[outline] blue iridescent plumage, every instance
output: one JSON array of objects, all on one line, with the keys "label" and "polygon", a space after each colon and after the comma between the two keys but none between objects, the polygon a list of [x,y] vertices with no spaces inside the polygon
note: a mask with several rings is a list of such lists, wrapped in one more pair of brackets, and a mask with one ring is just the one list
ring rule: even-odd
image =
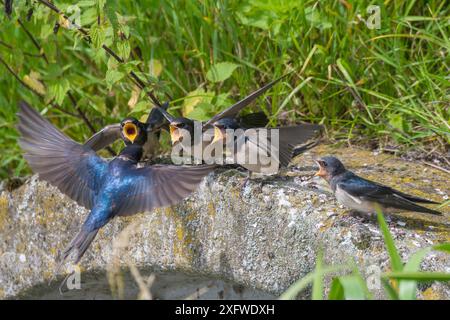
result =
[{"label": "blue iridescent plumage", "polygon": [[23,102],[20,107],[18,130],[22,134],[20,145],[25,152],[24,156],[33,170],[39,174],[40,178],[48,181],[81,205],[91,210],[80,231],[62,253],[62,261],[68,258],[71,252],[76,251],[75,263],[78,263],[100,228],[116,216],[124,216],[142,212],[150,211],[155,208],[173,205],[179,202],[195,190],[203,177],[212,170],[215,166],[200,166],[190,167],[166,165],[157,165],[142,167],[137,166],[143,154],[143,145],[146,141],[147,132],[140,129],[138,123],[134,123],[132,119],[125,122],[124,127],[134,131],[135,139],[124,148],[119,155],[110,161],[103,160],[88,146],[79,144],[64,135],[32,108]]}]

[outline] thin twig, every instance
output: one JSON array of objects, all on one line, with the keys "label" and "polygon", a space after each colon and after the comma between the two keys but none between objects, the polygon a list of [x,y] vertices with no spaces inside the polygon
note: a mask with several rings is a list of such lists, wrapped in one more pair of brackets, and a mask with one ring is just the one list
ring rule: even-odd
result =
[{"label": "thin twig", "polygon": [[[23,81],[13,69],[8,65],[4,59],[0,56],[0,63],[4,65],[5,67],[13,76],[20,84],[32,92],[36,95],[43,100],[44,100],[44,96],[42,95],[27,84]],[[80,118],[79,117],[78,115],[65,110],[55,102],[52,102],[51,105],[56,109],[66,114],[76,118]]]},{"label": "thin twig", "polygon": [[[22,54],[25,56],[33,57],[34,58],[40,58],[43,57],[39,54],[35,54],[27,52],[22,51]],[[1,40],[0,41],[0,45],[1,45],[10,50],[18,50],[12,46]]]},{"label": "thin twig", "polygon": [[[78,31],[83,35],[83,39],[89,43],[92,43],[91,38],[86,30],[80,26],[79,26],[74,23],[59,9],[53,4],[45,0],[38,0],[38,2],[44,5],[49,8],[56,13],[60,15],[70,23]],[[102,48],[104,50],[118,62],[123,64],[126,62],[110,48],[103,43]],[[143,91],[147,87],[144,81],[140,79],[134,71],[129,71],[129,75]],[[146,91],[146,94],[150,99],[153,103],[160,107],[162,106],[161,104],[152,91]]]},{"label": "thin twig", "polygon": [[39,53],[46,62],[48,64],[49,62],[45,54],[42,50],[42,48],[35,38],[34,37],[25,26],[20,19],[17,19],[17,21],[22,28],[33,43],[36,48],[38,49]]},{"label": "thin twig", "polygon": [[450,171],[444,168],[434,164],[426,161],[422,161],[423,164],[430,166],[434,168],[442,171],[448,174],[450,174]]}]

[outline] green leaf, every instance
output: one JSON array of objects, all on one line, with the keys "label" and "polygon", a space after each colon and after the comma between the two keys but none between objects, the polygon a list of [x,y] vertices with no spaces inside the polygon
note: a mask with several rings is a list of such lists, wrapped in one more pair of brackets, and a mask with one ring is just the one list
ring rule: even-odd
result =
[{"label": "green leaf", "polygon": [[391,235],[389,231],[388,227],[381,211],[378,208],[377,212],[377,216],[379,225],[383,235],[385,244],[390,258],[392,270],[396,271],[400,271],[403,269],[403,265],[399,254],[395,246],[395,244]]},{"label": "green leaf", "polygon": [[199,121],[207,121],[210,117],[210,113],[213,107],[214,106],[209,103],[205,102],[201,102],[187,115],[188,118]]},{"label": "green leaf", "polygon": [[355,88],[356,87],[348,70],[352,70],[351,69],[345,60],[339,58],[336,63],[338,68],[341,72],[346,80],[351,86],[353,88]]},{"label": "green leaf", "polygon": [[113,38],[117,37],[117,32],[119,28],[119,24],[118,19],[116,14],[117,8],[117,0],[108,0],[107,3],[105,12],[108,19],[113,29]]},{"label": "green leaf", "polygon": [[66,79],[61,79],[49,85],[47,96],[47,101],[50,101],[54,99],[55,102],[60,105],[62,104],[66,95],[70,88],[70,82]]},{"label": "green leaf", "polygon": [[330,300],[343,300],[345,299],[344,292],[344,288],[341,283],[339,279],[340,278],[334,278],[332,282],[328,298]]},{"label": "green leaf", "polygon": [[350,275],[334,278],[332,284],[331,289],[329,295],[329,300],[362,300],[366,299],[366,289],[364,286],[364,281],[357,275]]},{"label": "green leaf", "polygon": [[[417,282],[413,280],[403,280],[399,282],[399,298],[402,300],[412,300],[416,299]],[[403,269],[404,272],[414,272],[419,270],[422,261],[426,254],[430,252],[432,248],[426,248],[417,252],[411,256],[409,260],[405,265]]]},{"label": "green leaf", "polygon": [[96,7],[92,7],[86,10],[83,10],[81,15],[80,18],[81,25],[90,25],[97,22],[97,9]]},{"label": "green leaf", "polygon": [[[304,290],[307,286],[313,282],[315,275],[315,270],[302,278],[293,283],[279,298],[281,300],[290,300],[295,299],[300,292]],[[327,274],[347,269],[347,266],[333,266],[331,267],[327,266],[322,269],[323,277]]]},{"label": "green leaf", "polygon": [[219,109],[222,110],[222,108],[228,107],[233,103],[227,98],[229,97],[229,93],[221,93],[215,97],[215,101],[214,105]]},{"label": "green leaf", "polygon": [[117,48],[119,56],[123,57],[122,58],[122,59],[127,60],[130,54],[131,50],[130,44],[128,40],[122,40],[117,43]]},{"label": "green leaf", "polygon": [[150,102],[148,101],[140,101],[135,105],[133,109],[130,113],[131,114],[139,113],[143,112],[147,112],[152,108]]},{"label": "green leaf", "polygon": [[314,277],[312,291],[312,300],[322,300],[323,298],[323,275],[324,277],[323,270],[323,254],[322,250],[320,250],[317,256],[315,269],[314,273]]},{"label": "green leaf", "polygon": [[101,25],[94,24],[90,29],[90,36],[94,47],[98,49],[101,48],[105,41],[106,35],[105,36],[105,31]]},{"label": "green leaf", "polygon": [[441,251],[443,252],[450,253],[450,243],[441,243],[443,244],[439,244],[432,247],[433,250]]},{"label": "green leaf", "polygon": [[183,116],[186,116],[192,112],[196,106],[203,102],[210,103],[213,101],[214,93],[210,92],[205,92],[204,88],[199,88],[195,90],[188,93],[186,97],[184,98],[182,106],[182,112]]},{"label": "green leaf", "polygon": [[117,70],[113,69],[112,70],[108,70],[106,73],[106,78],[105,78],[109,91],[113,85],[120,80],[125,76],[125,74]]},{"label": "green leaf", "polygon": [[385,276],[389,278],[401,280],[405,280],[426,281],[450,281],[450,273],[440,272],[407,272],[402,271],[398,272],[394,272],[388,273]]},{"label": "green leaf", "polygon": [[382,276],[381,281],[382,283],[386,293],[392,301],[393,300],[399,300],[399,297],[397,292],[392,286],[387,278],[383,277]]},{"label": "green leaf", "polygon": [[228,62],[223,62],[215,64],[207,71],[206,77],[207,79],[212,82],[220,82],[225,80],[229,78],[237,67],[239,67],[239,65],[234,63]]}]

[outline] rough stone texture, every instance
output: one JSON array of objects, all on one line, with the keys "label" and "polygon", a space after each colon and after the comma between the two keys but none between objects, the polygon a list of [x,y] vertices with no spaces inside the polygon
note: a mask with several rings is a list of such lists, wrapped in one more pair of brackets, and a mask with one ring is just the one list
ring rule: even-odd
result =
[{"label": "rough stone texture", "polygon": [[[207,177],[195,194],[177,206],[126,218],[117,218],[103,228],[84,257],[81,264],[84,269],[107,269],[113,261],[122,265],[133,264],[144,267],[191,272],[196,274],[217,276],[279,295],[291,284],[314,268],[317,250],[324,249],[326,264],[342,264],[354,260],[364,276],[370,276],[367,267],[375,266],[384,271],[389,270],[389,260],[376,221],[357,216],[338,205],[320,180],[310,178],[313,172],[312,156],[335,154],[350,168],[362,175],[418,195],[441,201],[449,198],[449,175],[426,165],[402,161],[390,155],[376,154],[355,148],[335,149],[331,146],[320,146],[312,152],[297,158],[290,170],[277,177],[251,180],[242,190],[241,185],[244,175],[236,170],[219,170]],[[0,297],[14,296],[22,290],[50,279],[54,274],[56,257],[77,232],[88,212],[34,175],[26,184],[10,193],[3,190],[0,196]],[[450,241],[449,210],[448,205],[442,218],[422,214],[404,213],[388,217],[389,226],[402,257],[406,261],[411,254],[424,247]],[[422,265],[423,270],[443,271],[450,272],[450,256],[434,252],[427,256]],[[450,298],[450,287],[444,283],[421,287],[423,298]],[[382,290],[374,289],[375,297],[382,297]]]}]

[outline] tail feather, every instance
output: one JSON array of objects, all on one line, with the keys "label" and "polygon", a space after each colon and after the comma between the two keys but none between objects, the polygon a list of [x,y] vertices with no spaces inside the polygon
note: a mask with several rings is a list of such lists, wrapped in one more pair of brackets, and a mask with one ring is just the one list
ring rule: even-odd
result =
[{"label": "tail feather", "polygon": [[442,213],[436,210],[430,209],[426,207],[419,205],[404,197],[397,195],[395,195],[395,200],[390,203],[391,206],[399,209],[418,212],[431,214],[436,215],[442,215]]},{"label": "tail feather", "polygon": [[404,193],[397,190],[394,190],[394,193],[410,201],[418,203],[435,204],[441,204],[438,202],[422,198]]},{"label": "tail feather", "polygon": [[97,234],[100,229],[97,229],[90,231],[83,228],[81,230],[70,243],[63,251],[59,263],[59,267],[68,259],[72,252],[76,252],[76,257],[73,264],[77,264],[81,259],[84,254]]}]

